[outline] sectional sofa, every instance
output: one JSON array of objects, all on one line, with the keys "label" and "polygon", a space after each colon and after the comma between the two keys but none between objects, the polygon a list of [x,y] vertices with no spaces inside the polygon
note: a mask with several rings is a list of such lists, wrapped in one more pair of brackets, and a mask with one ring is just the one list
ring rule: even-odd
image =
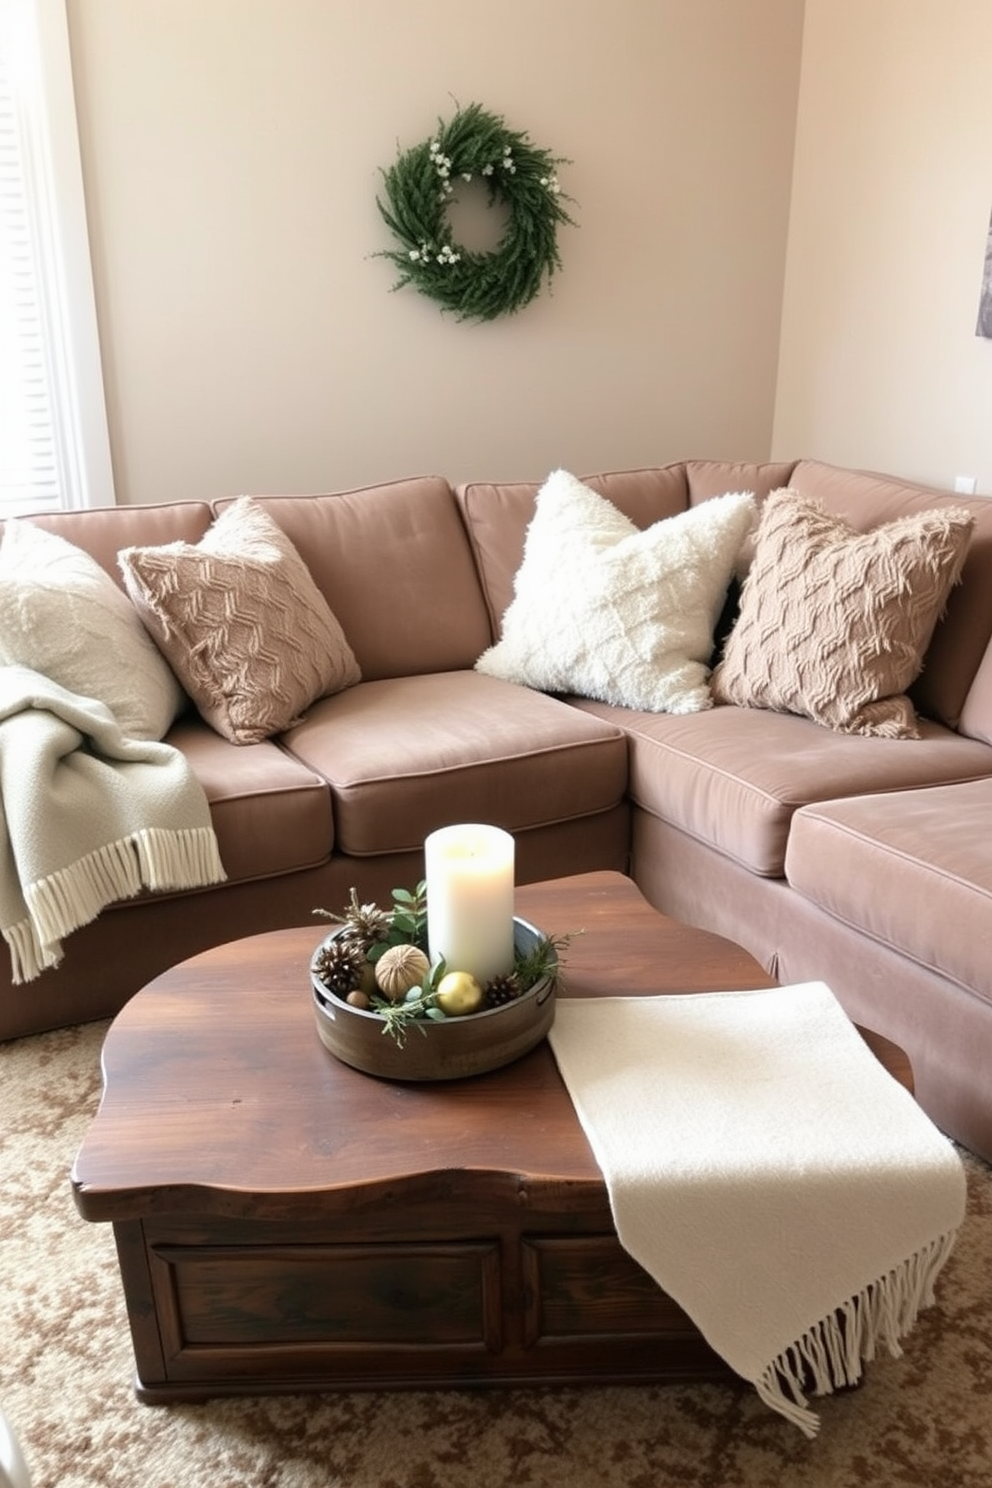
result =
[{"label": "sectional sofa", "polygon": [[[62,965],[18,986],[0,966],[0,1039],[111,1015],[146,981],[181,958],[233,937],[311,921],[314,907],[341,908],[354,886],[362,899],[380,899],[421,877],[423,838],[439,824],[489,820],[515,833],[520,882],[604,868],[628,871],[656,907],[744,944],[782,982],[824,978],[856,1020],[897,1040],[911,1054],[921,1104],[947,1133],[992,1159],[992,846],[992,503],[807,460],[759,465],[693,460],[582,478],[638,534],[732,493],[752,492],[757,512],[782,487],[858,533],[879,532],[902,518],[929,512],[967,519],[967,544],[936,624],[924,624],[923,663],[904,704],[905,728],[830,724],[759,698],[735,702],[732,677],[713,706],[670,711],[570,688],[568,669],[532,684],[516,679],[499,651],[544,483],[470,483],[454,488],[441,477],[422,477],[326,495],[254,497],[292,546],[337,623],[345,659],[337,686],[266,737],[233,743],[224,722],[184,696],[164,738],[184,753],[205,791],[226,875],[222,884],[182,893],[147,893],[113,904],[67,939]],[[227,499],[52,515],[32,521],[86,551],[127,592],[169,661],[176,635],[159,624],[137,560],[122,571],[119,553],[198,552],[233,505]],[[743,544],[721,617],[709,613],[714,649],[701,674],[729,651],[749,557]],[[571,612],[561,614],[560,636],[579,623]],[[595,599],[595,583],[581,582],[573,593]],[[558,581],[572,559],[563,542]]]}]

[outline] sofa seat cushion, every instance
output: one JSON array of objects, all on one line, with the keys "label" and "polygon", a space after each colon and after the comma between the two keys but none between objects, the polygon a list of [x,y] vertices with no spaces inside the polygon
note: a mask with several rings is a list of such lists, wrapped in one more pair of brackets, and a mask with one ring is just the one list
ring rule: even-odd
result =
[{"label": "sofa seat cushion", "polygon": [[[229,881],[257,879],[316,866],[328,860],[334,843],[332,804],[326,782],[271,740],[242,746],[229,742],[200,719],[191,716],[175,724],[165,740],[184,752],[207,795],[222,861]],[[301,923],[312,906],[301,905]]]},{"label": "sofa seat cushion", "polygon": [[932,968],[986,1001],[992,1001],[992,961],[988,953],[989,926],[992,922],[992,862],[987,825],[992,814],[992,780],[918,790],[900,795],[879,794],[812,805],[795,814],[786,857],[786,875],[793,889],[835,919],[927,968]]},{"label": "sofa seat cushion", "polygon": [[305,721],[282,737],[292,755],[330,782],[338,850],[358,856],[419,850],[429,832],[442,825],[463,821],[489,821],[515,832],[607,812],[624,798],[627,774],[627,744],[617,724],[583,715],[558,700],[469,670],[366,682],[315,705]]},{"label": "sofa seat cushion", "polygon": [[920,740],[912,741],[839,734],[798,716],[724,706],[696,715],[659,715],[619,709],[577,698],[574,706],[623,727],[630,742],[630,796],[637,806],[763,876],[780,877],[784,874],[786,846],[794,813],[805,805],[844,796],[897,791],[992,776],[992,749],[923,719]]}]

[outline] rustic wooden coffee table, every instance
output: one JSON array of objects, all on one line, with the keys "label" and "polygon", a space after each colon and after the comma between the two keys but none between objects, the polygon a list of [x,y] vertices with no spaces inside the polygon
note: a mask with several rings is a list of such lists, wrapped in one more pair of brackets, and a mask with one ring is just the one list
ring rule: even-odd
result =
[{"label": "rustic wooden coffee table", "polygon": [[[73,1166],[74,1201],[84,1218],[114,1225],[136,1361],[136,1393],[149,1404],[218,1395],[361,1388],[691,1380],[728,1373],[686,1316],[622,1250],[613,1229],[606,1190],[546,1042],[502,1071],[429,1086],[380,1081],[338,1062],[317,1039],[307,962],[323,931],[317,925],[240,940],[185,961],[136,995],[112,1024],[104,1049],[104,1099]],[[599,873],[518,889],[517,912],[551,934],[579,931],[565,957],[569,996],[744,989],[772,986],[759,964],[733,943],[658,915],[621,874]],[[895,1046],[867,1036],[887,1067],[909,1085],[908,1061]]]}]

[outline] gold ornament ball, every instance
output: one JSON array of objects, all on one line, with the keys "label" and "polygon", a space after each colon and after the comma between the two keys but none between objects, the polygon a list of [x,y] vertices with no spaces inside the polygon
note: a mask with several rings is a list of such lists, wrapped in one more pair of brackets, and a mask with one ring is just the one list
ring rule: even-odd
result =
[{"label": "gold ornament ball", "polygon": [[439,982],[436,993],[437,1004],[447,1016],[464,1016],[480,1011],[484,1001],[484,989],[478,980],[470,973],[456,971],[447,973]]}]

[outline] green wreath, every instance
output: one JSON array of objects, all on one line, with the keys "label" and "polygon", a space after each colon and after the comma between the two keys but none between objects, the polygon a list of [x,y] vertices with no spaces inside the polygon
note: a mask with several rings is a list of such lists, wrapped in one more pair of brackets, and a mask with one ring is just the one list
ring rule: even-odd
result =
[{"label": "green wreath", "polygon": [[[379,212],[401,246],[379,252],[401,272],[393,290],[409,284],[460,319],[486,321],[521,310],[561,266],[556,233],[560,224],[575,225],[564,206],[556,168],[566,160],[532,144],[526,134],[508,129],[503,120],[474,103],[457,111],[449,123],[439,119],[436,136],[401,154],[392,166],[383,171],[386,201],[377,198]],[[455,243],[445,210],[455,191],[453,180],[481,177],[487,184],[490,204],[500,200],[509,206],[509,222],[498,246],[490,252],[471,251]]]}]

